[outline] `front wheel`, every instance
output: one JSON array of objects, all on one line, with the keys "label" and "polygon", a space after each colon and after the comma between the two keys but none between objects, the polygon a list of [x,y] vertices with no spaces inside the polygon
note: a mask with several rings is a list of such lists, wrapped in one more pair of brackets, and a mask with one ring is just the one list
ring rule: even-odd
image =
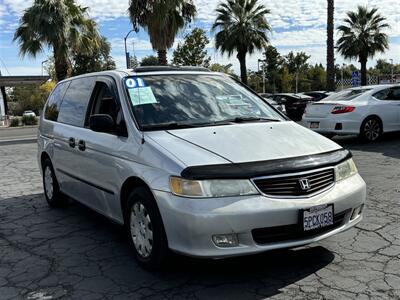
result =
[{"label": "front wheel", "polygon": [[365,120],[362,124],[360,132],[360,135],[362,139],[368,142],[372,142],[376,141],[382,136],[383,132],[383,127],[381,122],[379,119],[374,117],[370,117]]},{"label": "front wheel", "polygon": [[153,196],[149,190],[143,187],[140,187],[133,190],[129,196],[126,214],[126,217],[128,236],[131,247],[139,264],[146,269],[152,270],[159,269],[165,261],[168,253],[168,249],[167,240],[162,220],[157,205]]}]

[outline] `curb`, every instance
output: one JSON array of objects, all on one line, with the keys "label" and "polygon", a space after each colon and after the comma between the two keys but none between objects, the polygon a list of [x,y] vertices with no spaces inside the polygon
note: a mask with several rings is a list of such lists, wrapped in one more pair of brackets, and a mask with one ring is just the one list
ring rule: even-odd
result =
[{"label": "curb", "polygon": [[5,145],[25,144],[32,143],[37,143],[37,137],[31,137],[33,138],[15,139],[7,139],[1,140],[0,138],[0,146]]}]

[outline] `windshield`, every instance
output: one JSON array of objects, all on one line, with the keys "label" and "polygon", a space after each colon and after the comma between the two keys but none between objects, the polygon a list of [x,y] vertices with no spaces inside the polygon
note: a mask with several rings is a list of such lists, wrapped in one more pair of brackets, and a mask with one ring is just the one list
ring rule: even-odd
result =
[{"label": "windshield", "polygon": [[364,93],[371,90],[371,88],[367,88],[363,89],[349,89],[336,93],[330,95],[324,99],[322,100],[325,101],[335,101],[352,100]]},{"label": "windshield", "polygon": [[166,75],[145,75],[125,78],[124,83],[128,93],[131,106],[136,119],[141,129],[146,130],[179,128],[216,125],[232,124],[236,122],[275,121],[281,121],[285,119],[256,95],[231,79],[222,75],[199,74],[170,74]]}]

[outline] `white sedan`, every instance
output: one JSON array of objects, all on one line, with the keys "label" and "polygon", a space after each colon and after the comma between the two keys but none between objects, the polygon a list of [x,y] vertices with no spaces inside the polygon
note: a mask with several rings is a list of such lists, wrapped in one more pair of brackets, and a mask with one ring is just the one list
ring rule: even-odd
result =
[{"label": "white sedan", "polygon": [[23,112],[23,116],[29,116],[36,117],[36,115],[32,110],[28,110]]},{"label": "white sedan", "polygon": [[385,132],[400,131],[400,85],[375,85],[348,89],[331,95],[321,101],[312,103],[307,107],[303,117],[303,125],[315,131],[328,136],[339,135],[356,134],[368,141],[376,141]]}]

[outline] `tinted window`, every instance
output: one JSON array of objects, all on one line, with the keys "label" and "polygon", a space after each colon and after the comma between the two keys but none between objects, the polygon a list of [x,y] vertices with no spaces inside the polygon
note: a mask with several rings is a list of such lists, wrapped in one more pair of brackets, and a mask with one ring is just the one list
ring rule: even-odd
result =
[{"label": "tinted window", "polygon": [[58,120],[60,122],[72,125],[81,127],[83,126],[89,100],[92,93],[94,82],[94,77],[87,77],[89,78],[84,78],[72,80],[68,89],[65,94],[64,98],[61,104]]},{"label": "tinted window", "polygon": [[115,97],[115,94],[112,92],[107,84],[103,82],[97,82],[95,89],[95,98],[91,110],[90,115],[97,114],[106,114],[111,116],[116,124],[119,124],[122,119],[122,111],[120,107],[119,103]]},{"label": "tinted window", "polygon": [[371,90],[371,88],[366,88],[362,89],[350,89],[335,93],[325,98],[324,97],[324,101],[337,101],[352,100],[365,93],[366,92]]},{"label": "tinted window", "polygon": [[60,105],[66,90],[68,88],[69,82],[65,82],[67,83],[62,83],[57,85],[52,93],[49,98],[45,108],[45,112],[44,115],[45,119],[53,121],[57,121],[57,120],[59,113]]},{"label": "tinted window", "polygon": [[390,89],[385,89],[383,90],[382,90],[378,92],[373,95],[374,97],[380,100],[387,100],[388,98],[389,93],[390,95]]},{"label": "tinted window", "polygon": [[374,94],[374,97],[380,100],[400,100],[400,88],[396,88],[398,87],[395,88],[385,89],[378,92]]}]

